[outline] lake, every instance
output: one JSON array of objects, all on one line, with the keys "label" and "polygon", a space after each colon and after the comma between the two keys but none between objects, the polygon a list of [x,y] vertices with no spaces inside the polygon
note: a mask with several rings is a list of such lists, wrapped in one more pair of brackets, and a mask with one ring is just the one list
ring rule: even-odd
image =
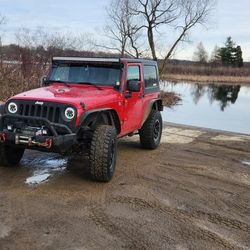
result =
[{"label": "lake", "polygon": [[164,121],[207,128],[250,134],[250,86],[236,85],[225,85],[207,84],[209,85],[181,82],[177,83],[163,82],[161,87],[165,91],[173,91],[180,95],[182,99],[181,104],[174,107],[172,109],[168,108],[164,108],[163,117]]}]

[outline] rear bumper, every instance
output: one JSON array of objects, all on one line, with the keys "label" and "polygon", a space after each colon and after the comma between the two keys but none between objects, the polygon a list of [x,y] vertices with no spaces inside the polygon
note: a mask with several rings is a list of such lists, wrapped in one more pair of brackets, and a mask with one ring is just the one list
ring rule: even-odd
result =
[{"label": "rear bumper", "polygon": [[[50,122],[50,121],[44,118],[14,115],[4,115],[0,117],[0,143],[8,145],[13,145],[25,148],[51,152],[64,153],[77,144],[76,134],[71,131],[67,126]],[[38,129],[46,128],[49,135],[34,135],[28,134],[22,129],[28,126],[32,126]],[[58,134],[58,130],[64,131],[63,135]],[[12,129],[8,129],[7,125],[12,126]]]}]

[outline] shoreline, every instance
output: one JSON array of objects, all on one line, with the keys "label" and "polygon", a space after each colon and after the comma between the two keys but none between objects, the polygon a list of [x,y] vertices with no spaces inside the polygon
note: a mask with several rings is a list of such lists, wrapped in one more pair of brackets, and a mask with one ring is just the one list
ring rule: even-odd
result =
[{"label": "shoreline", "polygon": [[217,134],[215,133],[222,134],[229,136],[242,136],[250,140],[250,134],[242,132],[232,131],[220,129],[206,127],[202,127],[197,125],[193,125],[177,123],[167,121],[163,121],[164,126],[167,127],[169,126],[179,128],[193,130],[197,130],[208,133],[212,133]]},{"label": "shoreline", "polygon": [[249,77],[245,77],[221,76],[217,76],[197,75],[191,75],[171,74],[163,74],[162,79],[166,81],[177,81],[196,82],[202,84],[212,83],[219,84],[228,84],[237,85],[239,84],[250,85],[250,75]]}]

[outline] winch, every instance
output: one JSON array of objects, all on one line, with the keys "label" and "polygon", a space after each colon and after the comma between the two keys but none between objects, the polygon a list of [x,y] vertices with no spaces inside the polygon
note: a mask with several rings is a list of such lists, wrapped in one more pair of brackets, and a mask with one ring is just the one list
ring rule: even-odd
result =
[{"label": "winch", "polygon": [[31,147],[31,146],[35,146],[42,147],[49,149],[51,148],[53,144],[53,140],[50,138],[45,139],[45,141],[44,142],[40,142],[36,141],[34,137],[28,136],[17,134],[16,133],[15,140],[15,144],[25,144]]}]

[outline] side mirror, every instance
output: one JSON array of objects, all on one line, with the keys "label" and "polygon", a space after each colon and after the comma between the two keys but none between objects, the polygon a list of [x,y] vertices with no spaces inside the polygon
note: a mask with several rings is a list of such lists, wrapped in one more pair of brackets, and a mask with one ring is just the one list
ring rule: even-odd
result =
[{"label": "side mirror", "polygon": [[48,85],[49,84],[48,77],[46,76],[42,76],[41,80],[40,81],[40,86],[43,87]]},{"label": "side mirror", "polygon": [[130,92],[140,92],[141,86],[141,82],[138,80],[129,80],[127,83],[127,90]]}]

